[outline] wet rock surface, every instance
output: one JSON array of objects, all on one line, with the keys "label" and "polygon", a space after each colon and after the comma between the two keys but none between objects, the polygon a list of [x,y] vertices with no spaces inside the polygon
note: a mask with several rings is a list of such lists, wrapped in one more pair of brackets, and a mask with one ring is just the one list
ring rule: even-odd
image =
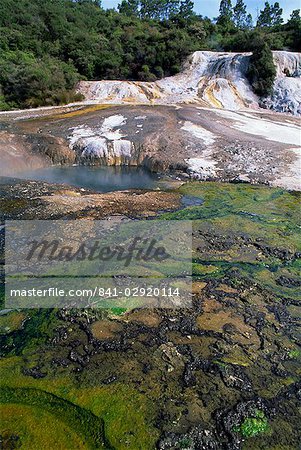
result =
[{"label": "wet rock surface", "polygon": [[300,119],[264,112],[237,112],[186,105],[172,106],[120,106],[96,105],[73,107],[72,111],[65,108],[33,112],[26,111],[0,115],[4,138],[0,142],[0,149],[6,164],[1,168],[0,175],[12,175],[18,171],[50,164],[125,165],[143,166],[155,172],[171,172],[197,179],[268,184],[296,190],[300,189],[299,167],[300,159]]},{"label": "wet rock surface", "polygon": [[134,190],[100,194],[85,189],[62,185],[51,184],[38,181],[28,181],[2,177],[0,181],[0,219],[21,219],[25,220],[34,219],[45,219],[82,218],[101,219],[114,216],[125,217],[140,217],[155,214],[159,211],[174,210],[180,206],[180,195],[175,193],[159,191],[144,191]]},{"label": "wet rock surface", "polygon": [[[164,214],[160,218],[193,220],[193,305],[188,309],[166,310],[162,309],[52,310],[28,311],[25,320],[16,319],[12,312],[5,316],[12,330],[1,335],[6,374],[5,383],[37,386],[95,410],[98,398],[107,406],[98,412],[104,419],[115,448],[175,449],[184,448],[195,450],[285,449],[298,450],[300,441],[300,299],[299,290],[300,260],[300,244],[297,224],[299,220],[299,194],[268,188],[245,185],[205,183],[186,183],[166,199],[171,209],[170,200],[178,202],[182,194],[203,199],[199,204]],[[53,211],[45,199],[53,199],[54,208],[60,208],[59,197],[79,198],[94,195],[72,188],[68,195],[58,186],[5,179],[0,187],[2,196],[11,201],[9,210],[1,208],[2,218],[15,217],[45,218],[35,202],[42,201],[44,210],[50,218]],[[146,199],[152,199],[158,207],[160,192],[141,194],[142,202],[128,209],[131,213],[153,217]],[[137,396],[139,415],[155,434],[127,418],[135,415],[130,402]],[[80,207],[74,211],[69,205],[63,212],[65,218],[81,217]],[[132,203],[132,193],[116,193],[115,205],[120,201]],[[120,420],[127,425],[124,432],[115,433]],[[141,427],[148,439],[142,444],[138,431]],[[128,389],[120,404],[117,399],[124,388]],[[111,206],[105,206],[107,213],[111,214]],[[120,202],[123,212],[127,203]]]},{"label": "wet rock surface", "polygon": [[193,103],[229,109],[231,110],[268,108],[276,111],[299,115],[300,113],[301,63],[300,54],[286,51],[273,51],[273,57],[277,73],[272,95],[264,101],[254,94],[247,75],[251,53],[233,53],[202,51],[198,51],[190,55],[180,73],[175,76],[164,78],[155,82],[141,82],[108,80],[98,81],[83,81],[79,83],[78,90],[85,96],[86,100],[101,103],[132,103],[157,104]]}]

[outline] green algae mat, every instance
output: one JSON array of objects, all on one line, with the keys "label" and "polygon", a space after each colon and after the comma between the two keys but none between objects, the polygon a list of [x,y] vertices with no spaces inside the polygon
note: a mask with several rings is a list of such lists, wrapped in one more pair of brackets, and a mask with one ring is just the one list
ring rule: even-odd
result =
[{"label": "green algae mat", "polygon": [[109,449],[110,447],[105,437],[103,420],[95,416],[91,412],[47,392],[30,388],[14,388],[4,387],[0,389],[0,402],[3,408],[2,414],[5,418],[3,424],[13,434],[17,436],[20,430],[23,430],[23,434],[26,438],[23,446],[33,449],[37,449],[49,447],[55,448],[55,445],[66,448],[104,448]]},{"label": "green algae mat", "polygon": [[0,363],[1,389],[0,393],[1,411],[0,447],[10,449],[89,449],[106,448],[140,450],[165,449],[298,450],[301,439],[300,428],[300,388],[301,362],[300,339],[300,267],[301,247],[300,224],[300,194],[279,189],[241,184],[205,183],[194,182],[183,185],[177,192],[192,199],[192,205],[179,210],[160,214],[160,220],[193,220],[193,306],[186,310],[128,310],[120,308],[105,311],[95,310],[29,310],[4,312],[0,317],[0,336],[3,359]]}]

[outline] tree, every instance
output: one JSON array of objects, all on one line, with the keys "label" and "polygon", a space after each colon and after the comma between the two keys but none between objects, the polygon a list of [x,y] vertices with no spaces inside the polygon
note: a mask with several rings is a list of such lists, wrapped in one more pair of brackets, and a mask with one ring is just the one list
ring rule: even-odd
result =
[{"label": "tree", "polygon": [[118,5],[118,9],[120,13],[130,16],[138,16],[139,12],[139,0],[122,0],[121,4]]},{"label": "tree", "polygon": [[274,26],[281,25],[283,22],[282,13],[283,15],[283,10],[280,6],[278,2],[275,2],[273,6],[271,8],[271,18],[272,26]]},{"label": "tree", "polygon": [[296,9],[298,10],[293,10],[293,12],[292,12],[289,20],[288,23],[290,26],[299,25],[300,25],[301,22],[300,9]]},{"label": "tree", "polygon": [[280,25],[283,23],[283,17],[282,19],[283,10],[280,6],[278,2],[275,2],[272,6],[268,3],[270,2],[265,2],[265,6],[264,10],[260,11],[260,14],[258,18],[257,25],[259,27],[268,27]]},{"label": "tree", "polygon": [[271,19],[272,15],[271,6],[266,0],[264,9],[260,11],[257,22],[257,27],[267,27],[271,26],[272,22]]},{"label": "tree", "polygon": [[252,43],[252,55],[250,58],[250,62],[247,74],[249,80],[255,93],[262,97],[266,97],[272,93],[274,83],[276,76],[276,68],[274,64],[273,55],[271,50],[269,46],[266,41],[265,37],[261,34],[258,33],[254,35]]},{"label": "tree", "polygon": [[155,19],[160,20],[160,18],[162,18],[165,3],[165,0],[142,0],[140,1],[141,7],[140,12],[141,18],[146,19]]},{"label": "tree", "polygon": [[159,20],[162,16],[163,8],[163,4],[164,0],[142,0],[140,1],[141,7],[140,12],[141,18],[146,19],[155,19]]},{"label": "tree", "polygon": [[[174,17],[179,14],[181,5],[181,0],[140,0],[140,6],[141,4],[140,13],[141,17],[144,19],[167,20]],[[183,4],[190,2],[184,1]]]},{"label": "tree", "polygon": [[288,30],[290,38],[290,45],[292,49],[300,53],[301,49],[301,24],[300,9],[293,11],[287,24],[283,26]]},{"label": "tree", "polygon": [[237,0],[237,2],[233,9],[233,21],[236,27],[240,29],[249,28],[252,26],[252,16],[249,14],[247,14],[247,8],[244,2],[244,0]]},{"label": "tree", "polygon": [[219,11],[220,12],[220,16],[227,16],[231,18],[232,16],[232,5],[231,0],[221,0]]},{"label": "tree", "polygon": [[76,94],[73,89],[76,83],[80,78],[73,66],[55,59],[51,58],[46,55],[43,59],[36,59],[32,54],[19,51],[11,51],[1,55],[0,60],[0,84],[2,93],[8,106],[34,107],[55,104],[57,105],[72,101],[80,100],[82,98]]},{"label": "tree", "polygon": [[195,14],[194,11],[194,2],[190,0],[182,0],[180,6],[179,13],[180,17],[184,19],[185,20],[191,19]]},{"label": "tree", "polygon": [[221,0],[219,11],[219,16],[217,20],[217,24],[225,31],[227,31],[231,28],[233,15],[232,8],[232,4],[231,0]]},{"label": "tree", "polygon": [[180,5],[180,0],[166,0],[162,2],[162,12],[161,19],[166,19],[166,20],[170,19],[174,17],[179,13]]},{"label": "tree", "polygon": [[[97,0],[0,0],[0,109],[63,103],[75,98],[74,90],[77,80],[84,78],[91,80],[109,79],[152,80],[172,75],[178,72],[187,56],[196,50],[207,49],[221,51],[251,51],[255,33],[247,29],[252,27],[251,17],[246,12],[245,6],[246,0],[233,2],[234,10],[230,0],[220,1],[220,13],[219,24],[193,14],[193,0],[119,0],[119,13],[112,8],[108,11],[99,7]],[[300,11],[295,10],[287,24],[273,26],[281,21],[281,9],[278,2],[266,2],[268,6],[270,22],[266,21],[268,26],[261,29],[263,40],[272,48],[300,51],[301,33]],[[252,81],[254,88],[259,92],[268,89],[273,66],[270,53],[264,48],[258,61],[264,61],[259,68],[254,59]]]},{"label": "tree", "polygon": [[75,0],[77,3],[82,4],[91,4],[96,6],[101,7],[101,0]]},{"label": "tree", "polygon": [[252,28],[253,26],[253,19],[251,14],[248,14],[246,20],[245,28],[248,29]]}]

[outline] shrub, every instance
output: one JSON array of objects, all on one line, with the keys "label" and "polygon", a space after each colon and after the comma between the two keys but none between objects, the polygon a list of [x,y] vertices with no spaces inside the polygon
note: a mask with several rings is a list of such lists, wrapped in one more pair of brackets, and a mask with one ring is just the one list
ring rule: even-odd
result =
[{"label": "shrub", "polygon": [[[235,28],[228,0],[222,2],[221,14],[218,23],[205,17],[195,15],[192,11],[192,2],[188,0],[177,2],[159,1],[162,7],[159,15],[154,1],[148,3],[151,9],[141,14],[137,8],[139,0],[122,0],[121,14],[113,10],[103,10],[96,0],[62,0],[58,1],[28,0],[0,0],[0,73],[1,109],[41,105],[49,105],[77,99],[73,88],[80,77],[93,80],[106,79],[152,80],[177,73],[188,55],[196,50],[207,50],[252,51],[252,43],[255,34],[247,23]],[[300,49],[301,24],[300,13],[296,9],[287,24],[260,28],[264,40],[272,49]],[[257,42],[255,46],[249,74],[254,90],[261,95],[266,95],[271,90],[274,70],[270,52],[266,44]],[[177,13],[169,6],[173,5],[182,6]],[[242,17],[247,20],[243,9]]]},{"label": "shrub", "polygon": [[266,97],[272,93],[274,83],[276,76],[276,68],[274,64],[273,55],[271,50],[268,44],[262,35],[257,34],[254,38],[252,46],[252,55],[250,58],[249,70],[248,68],[247,76],[250,82],[255,93],[261,97]]},{"label": "shrub", "polygon": [[42,59],[35,58],[33,54],[19,51],[9,51],[1,54],[0,59],[0,82],[2,93],[2,102],[5,109],[13,107],[34,107],[50,105],[58,105],[81,99],[74,91],[74,86],[79,79],[79,75],[73,66],[53,58],[46,56]]}]

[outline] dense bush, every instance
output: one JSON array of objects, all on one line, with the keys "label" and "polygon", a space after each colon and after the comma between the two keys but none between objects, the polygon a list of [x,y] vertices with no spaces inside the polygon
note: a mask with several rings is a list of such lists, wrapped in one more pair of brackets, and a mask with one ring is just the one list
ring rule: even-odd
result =
[{"label": "dense bush", "polygon": [[63,62],[57,59],[46,56],[42,59],[35,58],[33,54],[20,51],[7,51],[0,55],[0,80],[4,110],[10,107],[36,107],[44,105],[56,105],[63,104],[82,99],[79,95],[74,93],[74,87],[79,78],[79,75],[72,65]]},{"label": "dense bush", "polygon": [[[219,19],[215,21],[194,14],[192,0],[121,0],[120,12],[102,9],[98,0],[17,0],[0,0],[0,108],[27,107],[64,103],[78,99],[73,89],[79,79],[124,79],[150,81],[177,73],[188,54],[196,50],[210,50],[247,51],[251,50],[252,36],[252,20],[247,11],[243,0],[238,0],[232,11],[231,0],[222,0]],[[261,27],[267,43],[273,49],[291,48],[297,50],[300,44],[301,24],[299,12],[295,11],[287,24],[281,25],[278,20],[276,25]],[[256,71],[259,67],[251,68],[250,77],[257,92],[261,91],[261,82],[257,81]],[[260,54],[260,61],[268,62],[268,48],[263,48]],[[272,71],[270,66],[266,72]]]},{"label": "dense bush", "polygon": [[276,68],[274,64],[272,51],[269,46],[264,37],[261,34],[257,33],[253,36],[252,45],[252,51],[253,53],[250,59],[250,63],[247,75],[253,88],[254,92],[260,96],[266,97],[271,94],[276,75]]}]

